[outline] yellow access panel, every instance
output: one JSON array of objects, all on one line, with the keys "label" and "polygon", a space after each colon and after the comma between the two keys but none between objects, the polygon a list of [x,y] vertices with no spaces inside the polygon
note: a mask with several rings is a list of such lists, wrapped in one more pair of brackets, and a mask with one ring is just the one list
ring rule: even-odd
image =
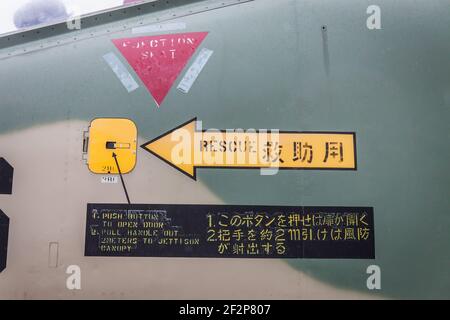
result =
[{"label": "yellow access panel", "polygon": [[137,135],[137,128],[134,122],[128,119],[114,118],[97,118],[92,121],[89,128],[89,136],[87,144],[88,155],[87,160],[88,167],[91,172],[98,174],[119,174],[118,164],[122,174],[131,172],[134,168],[136,163]]}]

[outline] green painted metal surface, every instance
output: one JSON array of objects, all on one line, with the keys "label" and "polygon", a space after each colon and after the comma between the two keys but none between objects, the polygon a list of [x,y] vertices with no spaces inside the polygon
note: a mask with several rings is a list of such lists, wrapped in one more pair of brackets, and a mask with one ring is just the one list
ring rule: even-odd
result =
[{"label": "green painted metal surface", "polygon": [[[376,1],[382,9],[382,30],[366,29],[366,8],[372,1],[349,1],[258,0],[244,4],[180,18],[188,27],[186,31],[210,31],[202,46],[214,50],[214,55],[188,95],[173,88],[159,109],[146,88],[129,68],[141,87],[129,94],[101,58],[108,52],[115,52],[126,66],[130,67],[112,44],[111,39],[133,36],[129,30],[0,60],[0,135],[63,120],[90,120],[96,117],[128,117],[137,124],[140,138],[150,139],[194,117],[203,121],[204,128],[257,128],[315,131],[355,131],[357,135],[358,171],[282,171],[273,176],[261,176],[257,170],[200,170],[197,178],[228,204],[332,206],[373,206],[375,215],[376,260],[372,261],[361,260],[290,260],[291,265],[333,285],[367,292],[365,268],[371,264],[380,265],[382,272],[382,296],[401,298],[450,298],[450,54],[448,1]],[[127,23],[119,19],[115,24]]]}]

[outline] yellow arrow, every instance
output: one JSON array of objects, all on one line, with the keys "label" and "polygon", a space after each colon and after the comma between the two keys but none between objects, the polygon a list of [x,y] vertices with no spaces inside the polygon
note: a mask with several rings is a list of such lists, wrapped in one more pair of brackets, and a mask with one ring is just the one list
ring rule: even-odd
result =
[{"label": "yellow arrow", "polygon": [[261,168],[290,169],[356,170],[356,136],[354,132],[306,132],[263,130],[205,130],[197,129],[201,123],[195,118],[142,145],[141,147],[195,180],[196,180],[196,168],[263,169]]}]

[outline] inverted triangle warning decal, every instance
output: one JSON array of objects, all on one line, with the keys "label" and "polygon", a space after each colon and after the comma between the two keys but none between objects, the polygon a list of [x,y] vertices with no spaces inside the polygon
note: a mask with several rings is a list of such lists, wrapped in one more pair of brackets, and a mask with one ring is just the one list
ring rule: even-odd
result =
[{"label": "inverted triangle warning decal", "polygon": [[158,106],[160,106],[180,73],[207,35],[209,32],[196,32],[194,33],[187,33],[153,36],[148,36],[132,38],[116,39],[113,42],[143,82],[150,92],[155,100]]}]

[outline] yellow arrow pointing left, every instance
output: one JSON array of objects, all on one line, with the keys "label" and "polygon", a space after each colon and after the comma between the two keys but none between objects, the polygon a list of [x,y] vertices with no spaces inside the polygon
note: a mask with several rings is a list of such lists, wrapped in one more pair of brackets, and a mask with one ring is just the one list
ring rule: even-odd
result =
[{"label": "yellow arrow pointing left", "polygon": [[196,130],[198,124],[195,118],[142,145],[143,148],[182,172],[192,178],[196,180],[196,168],[208,168],[253,169],[257,168],[302,169],[356,170],[356,138],[354,132],[311,132],[252,130]]}]

